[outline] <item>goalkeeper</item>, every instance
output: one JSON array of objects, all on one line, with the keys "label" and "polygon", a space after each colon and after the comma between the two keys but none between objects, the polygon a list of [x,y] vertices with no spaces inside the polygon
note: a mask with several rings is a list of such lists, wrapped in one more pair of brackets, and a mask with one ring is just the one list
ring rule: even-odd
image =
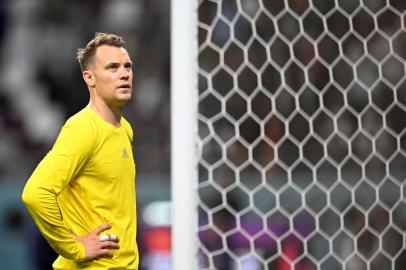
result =
[{"label": "goalkeeper", "polygon": [[22,195],[22,199],[39,229],[53,249],[60,255],[53,264],[53,269],[137,269],[139,260],[136,239],[136,215],[135,168],[132,152],[133,133],[130,125],[122,116],[123,107],[132,97],[132,63],[122,38],[113,34],[97,33],[84,49],[79,49],[77,56],[82,71],[82,75],[90,93],[89,105],[67,120],[51,150],[39,164],[27,182]]}]

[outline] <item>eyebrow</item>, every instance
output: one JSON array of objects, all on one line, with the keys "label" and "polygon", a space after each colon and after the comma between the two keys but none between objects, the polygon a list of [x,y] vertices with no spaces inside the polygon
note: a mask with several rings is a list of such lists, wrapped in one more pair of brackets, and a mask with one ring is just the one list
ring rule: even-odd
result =
[{"label": "eyebrow", "polygon": [[[120,66],[120,63],[116,62],[112,62],[108,63],[105,67],[107,69],[111,67],[116,67]],[[129,61],[129,62],[124,63],[125,68],[126,67],[130,67],[132,66],[132,62]]]},{"label": "eyebrow", "polygon": [[120,64],[115,62],[111,62],[107,64],[106,64],[105,68],[107,69],[111,67],[118,67],[119,65]]}]

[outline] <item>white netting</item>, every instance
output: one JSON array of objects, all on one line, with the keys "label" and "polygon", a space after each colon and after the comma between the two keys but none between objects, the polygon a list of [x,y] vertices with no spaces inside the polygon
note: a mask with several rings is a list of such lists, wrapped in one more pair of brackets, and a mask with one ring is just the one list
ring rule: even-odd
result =
[{"label": "white netting", "polygon": [[406,227],[406,84],[404,62],[406,58],[406,2],[400,0],[199,0],[199,185],[199,269],[239,269],[306,270],[311,269],[334,270],[338,269],[401,270],[406,269],[405,231]]}]

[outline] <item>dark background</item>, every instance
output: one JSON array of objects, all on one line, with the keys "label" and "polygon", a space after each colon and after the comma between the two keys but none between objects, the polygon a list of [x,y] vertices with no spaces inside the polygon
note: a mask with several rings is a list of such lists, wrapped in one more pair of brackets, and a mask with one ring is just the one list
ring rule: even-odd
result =
[{"label": "dark background", "polygon": [[[134,128],[134,155],[137,165],[137,174],[139,230],[138,240],[141,247],[143,269],[150,269],[156,260],[161,260],[162,270],[168,265],[169,251],[168,207],[165,202],[169,201],[169,71],[169,26],[170,1],[146,0],[135,1],[127,0],[91,0],[87,1],[71,0],[0,0],[0,236],[7,245],[0,246],[0,264],[2,269],[49,269],[55,255],[49,248],[33,224],[20,200],[22,188],[37,164],[49,150],[65,120],[88,104],[88,90],[82,79],[80,69],[76,59],[76,49],[84,46],[96,32],[108,32],[123,36],[134,65],[134,92],[132,102],[127,105],[124,114]],[[145,206],[157,201],[163,201],[152,214],[144,213]],[[150,242],[151,226],[155,230],[152,234],[161,233],[160,242]],[[144,222],[144,216],[149,220],[159,217],[161,221],[158,225]],[[157,256],[150,250],[158,250]]]}]

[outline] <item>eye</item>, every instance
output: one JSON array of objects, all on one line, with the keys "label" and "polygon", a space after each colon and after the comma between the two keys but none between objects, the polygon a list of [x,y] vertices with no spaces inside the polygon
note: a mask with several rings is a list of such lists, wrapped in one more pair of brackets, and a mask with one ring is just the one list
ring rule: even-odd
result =
[{"label": "eye", "polygon": [[106,70],[108,70],[112,72],[114,72],[118,70],[118,65],[113,63],[108,65],[107,64]]},{"label": "eye", "polygon": [[125,69],[127,69],[128,71],[132,70],[132,64],[131,63],[127,63],[124,65]]}]

